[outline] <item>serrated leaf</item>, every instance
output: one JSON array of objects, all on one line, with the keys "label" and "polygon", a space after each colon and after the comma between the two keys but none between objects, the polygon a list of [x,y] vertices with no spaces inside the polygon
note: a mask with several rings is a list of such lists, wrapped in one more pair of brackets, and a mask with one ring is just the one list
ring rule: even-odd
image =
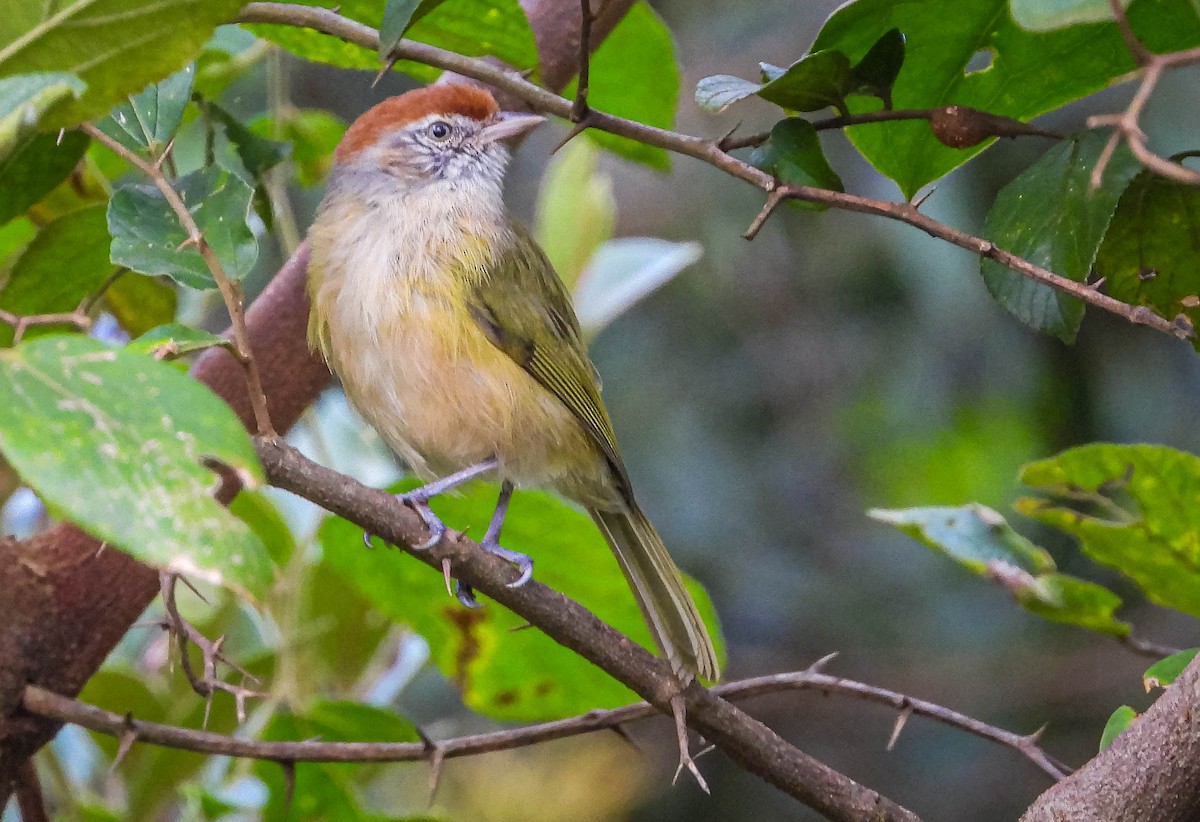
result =
[{"label": "serrated leaf", "polygon": [[[0,77],[0,158],[5,158],[20,148],[24,141],[37,132],[48,112],[57,109],[83,92],[85,85],[76,75],[65,72],[51,72],[47,71]],[[0,29],[0,43],[4,37]]]},{"label": "serrated leaf", "polygon": [[60,136],[56,134],[42,134],[36,135],[0,160],[0,225],[23,213],[70,175],[84,155],[89,144],[89,138],[80,132],[68,132]]},{"label": "serrated leaf", "polygon": [[273,578],[270,561],[256,536],[212,498],[220,480],[202,461],[213,459],[232,467],[251,485],[263,477],[247,434],[232,410],[204,386],[165,364],[79,336],[56,336],[34,340],[0,352],[0,391],[8,400],[0,406],[0,451],[51,509],[113,546],[152,566],[177,571],[256,596],[263,594]]},{"label": "serrated leaf", "polygon": [[[844,186],[839,176],[830,166],[825,157],[818,135],[811,123],[801,118],[787,118],[775,124],[766,143],[755,149],[750,158],[751,164],[777,177],[785,183],[844,191]],[[810,203],[800,203],[801,206],[812,210],[824,210],[826,206]]]},{"label": "serrated leaf", "polygon": [[537,204],[536,236],[552,265],[568,289],[572,288],[598,248],[612,236],[617,214],[611,176],[597,172],[599,150],[592,142],[573,140],[566,145],[552,157],[542,177]]},{"label": "serrated leaf", "polygon": [[[183,285],[198,289],[214,288],[215,283],[202,255],[192,244],[187,244],[188,234],[158,189],[152,185],[133,184],[120,187],[113,195],[108,208],[108,227],[112,236],[111,255],[113,262],[144,274],[169,277]],[[248,274],[257,258],[258,246],[248,223],[253,189],[237,176],[224,169],[213,166],[182,177],[173,183],[203,234],[231,279],[240,280]]]},{"label": "serrated leaf", "polygon": [[[1032,31],[1048,31],[1078,24],[1113,20],[1112,0],[1008,0],[1013,20],[1022,28]],[[1133,0],[1121,0],[1122,7],[1128,8]]]},{"label": "serrated leaf", "polygon": [[[474,57],[493,56],[517,70],[536,69],[538,57],[533,35],[518,0],[446,0],[411,25],[407,32],[408,38]],[[304,58],[345,68],[378,70],[378,53],[311,30],[279,25],[255,24],[246,28]],[[383,16],[385,0],[348,0],[338,6],[341,15],[372,27],[378,26]],[[400,60],[395,66],[423,82],[430,82],[442,72],[436,68]],[[302,5],[324,6],[323,0],[302,0]]]},{"label": "serrated leaf", "polygon": [[1047,620],[1073,625],[1104,634],[1121,637],[1128,635],[1131,627],[1113,616],[1122,602],[1118,596],[1103,586],[1059,573],[1050,554],[1021,535],[996,510],[974,503],[957,507],[928,507],[894,510],[873,509],[867,516],[891,525],[926,546],[949,557],[962,567],[1005,588],[1023,608]]},{"label": "serrated leaf", "polygon": [[1114,711],[1107,722],[1103,731],[1099,747],[1101,751],[1110,746],[1114,739],[1132,725],[1138,717],[1137,712],[1131,707],[1127,705],[1122,705]]},{"label": "serrated leaf", "polygon": [[899,29],[893,28],[883,34],[861,59],[851,68],[851,93],[862,93],[878,97],[885,103],[885,107],[891,107],[891,92],[903,64],[905,55],[905,37]]},{"label": "serrated leaf", "polygon": [[[636,2],[594,52],[589,60],[589,102],[601,111],[663,129],[673,129],[681,81],[674,40],[662,19],[646,2]],[[670,167],[670,156],[665,150],[612,134],[592,129],[585,132],[586,138],[626,158],[663,170]],[[569,97],[575,94],[576,85],[574,80],[563,93]]]},{"label": "serrated leaf", "polygon": [[190,99],[196,65],[188,64],[183,69],[129,97],[114,109],[110,115],[97,123],[99,129],[125,147],[136,152],[147,152],[154,157],[158,156],[174,136],[182,119],[184,108]]},{"label": "serrated leaf", "polygon": [[211,332],[177,323],[173,323],[151,329],[126,345],[126,349],[132,352],[148,355],[158,359],[171,359],[204,350],[211,347],[229,345],[227,340]]},{"label": "serrated leaf", "polygon": [[1020,499],[1015,506],[1023,514],[1079,538],[1084,552],[1097,561],[1116,568],[1136,582],[1153,602],[1200,617],[1200,510],[1194,503],[1200,496],[1200,458],[1164,446],[1095,444],[1068,450],[1058,456],[1026,465],[1021,472],[1021,481],[1049,497]]},{"label": "serrated leaf", "polygon": [[1186,649],[1171,655],[1155,663],[1146,670],[1143,676],[1143,683],[1145,688],[1148,693],[1154,688],[1167,688],[1175,682],[1183,671],[1193,660],[1200,649]]},{"label": "serrated leaf", "polygon": [[1121,198],[1095,261],[1096,274],[1105,278],[1107,294],[1129,304],[1146,306],[1168,319],[1184,314],[1195,325],[1200,325],[1200,244],[1200,189],[1165,178],[1144,170],[1130,184]]},{"label": "serrated leaf", "polygon": [[[1099,135],[1088,133],[1058,144],[999,193],[986,220],[983,235],[999,247],[1068,279],[1082,281],[1088,276],[1121,194],[1140,167],[1125,147],[1114,152],[1106,168],[1102,186],[1092,191],[1091,174],[1107,140]],[[982,258],[980,272],[989,291],[998,302],[1030,327],[1056,336],[1068,343],[1074,340],[1083,316],[1083,302],[1024,276],[995,261]]]},{"label": "serrated leaf", "polygon": [[574,287],[573,300],[585,337],[593,337],[639,301],[671,280],[684,269],[698,261],[703,256],[703,247],[697,242],[675,242],[652,238],[621,238],[604,243],[599,247]]},{"label": "serrated leaf", "polygon": [[[922,109],[956,105],[968,106],[1024,122],[1105,88],[1136,68],[1114,23],[1097,23],[1042,33],[1025,31],[1012,20],[1006,0],[909,0],[858,0],[842,5],[825,23],[812,49],[837,49],[857,62],[888,31],[897,27],[907,38],[907,54],[892,93],[896,109]],[[991,144],[990,140],[968,149],[954,149],[941,144],[921,120],[857,125],[846,130],[848,137],[877,170],[894,180],[909,200],[921,187],[951,171]],[[1134,29],[1153,52],[1168,52],[1200,45],[1200,21],[1187,0],[1142,0],[1129,8]],[[852,97],[848,102],[852,114],[878,109],[878,104],[867,97]],[[979,53],[990,55],[989,67],[979,70],[967,69]]]},{"label": "serrated leaf", "polygon": [[88,87],[79,99],[56,109],[45,123],[48,128],[67,128],[104,115],[128,95],[183,68],[199,52],[217,25],[233,19],[245,0],[185,0],[179,3],[156,0],[63,0],[55,3],[9,2],[0,21],[0,76],[39,71],[64,71],[76,73]]},{"label": "serrated leaf", "polygon": [[[0,308],[22,315],[69,312],[74,310],[86,296],[97,291],[116,269],[108,258],[109,237],[105,222],[103,204],[67,213],[44,227],[15,262],[7,282],[0,291]],[[63,333],[63,326],[44,326],[27,329],[26,336],[30,338],[49,333]],[[13,338],[12,328],[0,324],[0,346],[10,345]]]},{"label": "serrated leaf", "polygon": [[125,271],[104,293],[104,305],[115,318],[123,330],[132,337],[137,337],[156,327],[170,323],[175,317],[178,296],[175,284],[160,279]]},{"label": "serrated leaf", "polygon": [[[515,630],[523,620],[493,603],[477,610],[467,610],[447,594],[441,575],[404,554],[379,547],[367,549],[362,546],[362,530],[333,516],[323,523],[318,534],[326,562],[388,618],[409,626],[429,643],[434,664],[461,689],[465,703],[474,710],[499,720],[538,721],[565,717],[595,708],[615,707],[637,698],[621,684],[597,673],[594,667],[536,630]],[[612,555],[589,517],[548,494],[523,490],[514,496],[504,528],[504,546],[529,553],[538,564],[534,575],[544,583],[583,603],[599,617],[650,649],[654,646],[639,610]],[[473,482],[458,497],[440,496],[433,501],[434,510],[452,527],[483,533],[495,504],[498,486]],[[697,583],[687,582],[721,655],[722,642],[708,597]],[[397,492],[415,486],[410,481],[390,490]]]}]

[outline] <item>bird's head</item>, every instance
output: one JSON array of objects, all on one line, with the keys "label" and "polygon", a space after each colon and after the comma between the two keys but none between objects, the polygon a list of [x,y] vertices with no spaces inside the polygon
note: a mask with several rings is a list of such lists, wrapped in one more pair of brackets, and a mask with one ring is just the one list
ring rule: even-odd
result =
[{"label": "bird's head", "polygon": [[334,155],[336,168],[359,174],[383,173],[393,178],[407,189],[447,183],[453,186],[500,185],[509,157],[506,141],[526,133],[545,119],[537,115],[503,113],[489,92],[466,84],[441,84],[408,92],[381,102],[363,114],[349,127]]}]

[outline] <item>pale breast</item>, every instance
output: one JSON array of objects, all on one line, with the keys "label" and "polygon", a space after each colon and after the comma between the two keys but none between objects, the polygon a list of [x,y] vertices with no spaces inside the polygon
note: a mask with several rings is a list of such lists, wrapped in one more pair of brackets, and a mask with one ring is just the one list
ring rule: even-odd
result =
[{"label": "pale breast", "polygon": [[[341,381],[349,401],[417,473],[430,479],[496,456],[501,460],[504,475],[523,486],[551,486],[584,502],[598,494],[607,495],[604,463],[593,443],[566,407],[488,339],[466,308],[465,293],[470,284],[471,266],[485,267],[484,259],[461,258],[446,249],[464,249],[462,241],[428,229],[421,237],[406,237],[396,224],[411,224],[353,204],[327,204],[311,233],[313,249],[309,280],[315,318],[310,333]],[[424,224],[462,226],[460,213],[432,217]],[[414,241],[421,254],[403,254],[400,250]],[[493,238],[484,236],[471,246],[484,249]]]}]

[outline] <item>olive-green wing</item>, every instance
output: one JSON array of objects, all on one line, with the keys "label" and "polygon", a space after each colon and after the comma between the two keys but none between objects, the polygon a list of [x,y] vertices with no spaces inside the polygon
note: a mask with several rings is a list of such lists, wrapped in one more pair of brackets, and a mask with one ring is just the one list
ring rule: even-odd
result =
[{"label": "olive-green wing", "polygon": [[611,423],[601,397],[595,369],[587,355],[579,325],[569,294],[540,247],[523,227],[514,226],[515,241],[497,257],[471,298],[470,309],[473,316],[490,340],[566,406],[598,445],[612,467],[623,493],[627,495],[628,479],[618,451]]}]

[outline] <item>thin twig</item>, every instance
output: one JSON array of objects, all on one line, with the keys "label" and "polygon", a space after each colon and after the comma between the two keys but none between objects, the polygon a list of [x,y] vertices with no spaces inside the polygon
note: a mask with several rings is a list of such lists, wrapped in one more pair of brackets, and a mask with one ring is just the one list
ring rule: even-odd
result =
[{"label": "thin twig", "polygon": [[[345,742],[268,742],[144,721],[116,714],[30,684],[24,691],[23,704],[32,713],[120,738],[132,732],[140,742],[210,754],[285,762],[431,762],[517,748],[619,727],[626,723],[657,715],[660,710],[644,702],[609,710],[597,710],[566,719],[522,727],[443,740],[406,743]],[[803,671],[757,677],[715,686],[711,693],[733,701],[783,692],[815,690],[884,704],[897,710],[900,716],[920,715],[1018,751],[1056,781],[1071,770],[1044,752],[1037,744],[1037,734],[1021,735],[988,724],[939,705],[882,688],[822,673],[819,668],[831,658],[827,657]]]},{"label": "thin twig", "polygon": [[1157,643],[1152,641],[1139,638],[1131,634],[1118,638],[1120,642],[1134,652],[1153,659],[1161,659],[1179,653],[1182,649]]},{"label": "thin twig", "polygon": [[188,207],[163,173],[158,164],[148,162],[136,153],[128,149],[90,123],[83,123],[79,129],[136,167],[152,181],[162,194],[188,235],[186,245],[194,245],[202,256],[221,294],[230,317],[236,356],[243,366],[246,374],[248,391],[258,433],[264,436],[275,436],[268,411],[257,364],[251,352],[244,316],[242,296],[239,284],[228,276],[219,258],[205,238]]},{"label": "thin twig", "polygon": [[577,78],[577,88],[570,116],[570,121],[577,124],[584,121],[589,111],[588,101],[589,85],[590,47],[591,26],[594,20],[590,0],[580,0],[581,12],[579,54],[579,68]]},{"label": "thin twig", "polygon": [[49,817],[41,787],[32,758],[28,758],[17,768],[17,776],[15,791],[22,822],[49,822]]},{"label": "thin twig", "polygon": [[774,211],[787,195],[783,188],[776,188],[769,193],[763,207],[742,236],[747,241],[753,240]]},{"label": "thin twig", "polygon": [[[1077,298],[1091,306],[1180,339],[1192,339],[1196,333],[1142,307],[1129,305],[1029,262],[986,241],[921,214],[908,203],[896,203],[807,186],[781,186],[773,176],[729,154],[714,141],[658,128],[601,112],[592,107],[587,120],[592,127],[700,160],[769,193],[779,187],[789,197],[844,210],[879,216],[907,223],[934,237],[993,260],[1023,275]],[[447,70],[498,88],[529,104],[533,109],[569,120],[573,102],[529,82],[522,73],[422,43],[402,39],[393,52],[404,58]],[[281,24],[311,28],[370,49],[378,49],[378,33],[369,27],[320,8],[268,2],[252,2],[240,12],[240,22]]]},{"label": "thin twig", "polygon": [[77,309],[70,312],[51,313],[32,315],[20,315],[0,308],[0,322],[10,326],[13,330],[13,345],[18,344],[28,329],[35,326],[56,325],[72,325],[78,330],[86,333],[90,330],[92,323],[91,317]]}]

